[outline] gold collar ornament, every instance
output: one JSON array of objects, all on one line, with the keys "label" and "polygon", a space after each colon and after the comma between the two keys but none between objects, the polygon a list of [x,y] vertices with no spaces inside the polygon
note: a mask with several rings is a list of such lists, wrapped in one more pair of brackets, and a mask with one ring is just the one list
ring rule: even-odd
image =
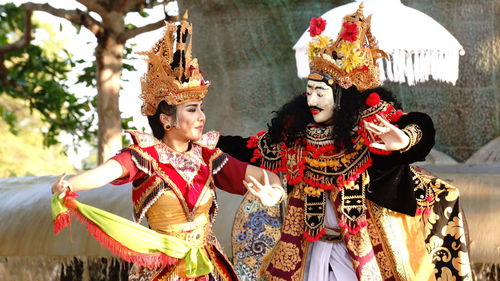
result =
[{"label": "gold collar ornament", "polygon": [[335,83],[346,89],[354,85],[360,92],[369,89],[375,88],[381,85],[379,69],[376,61],[378,58],[387,57],[386,53],[379,49],[377,41],[371,33],[370,27],[371,21],[371,15],[365,18],[363,14],[363,3],[361,3],[358,9],[355,13],[347,15],[343,18],[342,27],[335,42],[326,36],[321,36],[321,33],[324,29],[326,22],[320,18],[312,18],[310,26],[310,33],[313,39],[309,44],[310,75],[310,79],[315,80],[313,76],[318,74],[325,75],[332,78]]},{"label": "gold collar ornament", "polygon": [[162,101],[166,101],[170,105],[177,105],[192,101],[202,101],[208,90],[209,82],[204,80],[199,67],[197,59],[192,57],[192,24],[187,22],[188,15],[187,10],[179,24],[171,23],[166,22],[163,36],[154,46],[149,52],[138,52],[138,54],[147,56],[148,70],[141,79],[141,85],[142,91],[140,97],[143,101],[141,111],[144,116],[151,116],[156,113],[158,104]]}]

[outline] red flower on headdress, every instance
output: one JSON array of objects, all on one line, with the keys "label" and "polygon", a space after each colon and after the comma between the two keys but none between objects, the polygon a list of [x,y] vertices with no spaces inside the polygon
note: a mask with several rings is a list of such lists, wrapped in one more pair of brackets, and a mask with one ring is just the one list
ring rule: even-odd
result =
[{"label": "red flower on headdress", "polygon": [[365,65],[363,65],[360,69],[359,67],[359,71],[369,71],[369,68]]},{"label": "red flower on headdress", "polygon": [[366,105],[371,107],[376,105],[380,103],[381,100],[379,95],[375,92],[371,92],[365,101],[365,103]]},{"label": "red flower on headdress", "polygon": [[340,35],[342,39],[346,41],[353,42],[357,40],[358,38],[359,33],[358,26],[354,23],[344,22],[343,25],[343,30]]},{"label": "red flower on headdress", "polygon": [[309,31],[311,37],[313,37],[319,35],[325,30],[326,26],[326,20],[324,20],[320,17],[316,18],[312,17],[310,21],[310,26],[308,31]]}]

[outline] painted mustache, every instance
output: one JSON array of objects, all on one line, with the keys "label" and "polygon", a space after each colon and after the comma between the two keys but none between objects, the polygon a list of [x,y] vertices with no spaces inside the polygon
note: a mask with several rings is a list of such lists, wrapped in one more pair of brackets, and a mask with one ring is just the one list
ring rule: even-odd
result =
[{"label": "painted mustache", "polygon": [[310,110],[316,109],[317,110],[322,110],[324,109],[314,106],[310,106],[310,108],[309,106]]}]

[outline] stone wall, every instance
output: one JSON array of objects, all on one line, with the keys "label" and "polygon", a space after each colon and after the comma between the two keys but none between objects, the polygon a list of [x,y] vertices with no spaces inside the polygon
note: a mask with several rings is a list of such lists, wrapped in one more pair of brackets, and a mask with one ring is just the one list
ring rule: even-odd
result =
[{"label": "stone wall", "polygon": [[[297,78],[294,54],[291,48],[308,26],[311,17],[320,15],[337,6],[345,4],[350,1],[315,1],[277,0],[268,1],[234,0],[179,0],[180,12],[189,9],[194,28],[194,55],[199,58],[201,67],[207,77],[212,83],[206,105],[208,116],[208,127],[217,129],[226,134],[248,135],[265,128],[272,112],[294,95],[304,90],[304,82]],[[425,13],[440,23],[459,40],[466,52],[460,59],[460,76],[456,85],[432,81],[412,87],[391,83],[385,85],[397,93],[407,111],[423,111],[431,115],[437,128],[437,148],[460,161],[464,161],[482,146],[500,135],[500,96],[499,92],[500,46],[499,26],[500,6],[499,1],[487,0],[472,1],[462,0],[402,0],[403,4]]]}]

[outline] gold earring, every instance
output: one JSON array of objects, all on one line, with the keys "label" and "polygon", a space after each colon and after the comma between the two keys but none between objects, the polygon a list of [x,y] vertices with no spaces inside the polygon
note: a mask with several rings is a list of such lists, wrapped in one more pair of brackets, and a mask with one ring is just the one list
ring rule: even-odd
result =
[{"label": "gold earring", "polygon": [[167,131],[168,131],[173,127],[168,123],[164,125],[164,129]]}]

